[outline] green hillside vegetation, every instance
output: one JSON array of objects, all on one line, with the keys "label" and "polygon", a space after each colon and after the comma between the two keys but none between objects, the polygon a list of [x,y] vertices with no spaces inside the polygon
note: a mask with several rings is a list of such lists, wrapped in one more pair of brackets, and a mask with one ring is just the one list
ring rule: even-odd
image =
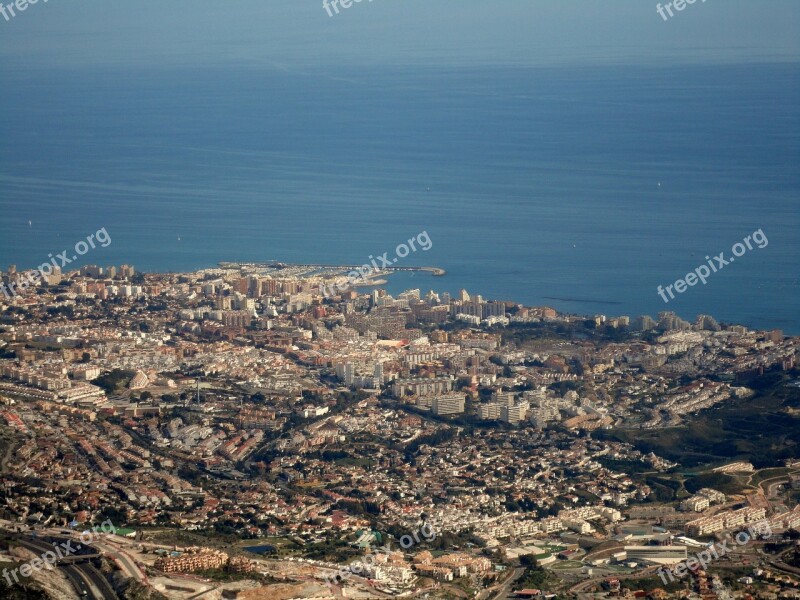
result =
[{"label": "green hillside vegetation", "polygon": [[646,430],[636,429],[618,429],[597,432],[593,435],[603,439],[616,439],[633,445],[643,452],[653,452],[688,468],[716,465],[739,460],[753,463],[756,468],[780,467],[787,458],[800,458],[800,417],[795,409],[800,408],[800,389],[785,385],[783,380],[776,382],[771,378],[769,387],[758,392],[756,396],[727,403],[723,407],[704,410],[683,426],[661,429]]}]

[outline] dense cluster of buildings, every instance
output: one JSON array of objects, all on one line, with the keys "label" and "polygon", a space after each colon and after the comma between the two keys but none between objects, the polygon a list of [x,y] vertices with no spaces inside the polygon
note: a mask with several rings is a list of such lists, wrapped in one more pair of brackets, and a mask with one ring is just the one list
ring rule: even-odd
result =
[{"label": "dense cluster of buildings", "polygon": [[[676,425],[702,409],[750,397],[749,378],[770,369],[783,373],[795,367],[799,339],[720,324],[703,314],[692,324],[670,313],[641,318],[566,315],[549,308],[486,300],[462,290],[457,296],[412,290],[394,297],[379,289],[366,294],[350,289],[330,298],[320,292],[336,270],[285,265],[225,265],[194,273],[141,275],[131,268],[89,267],[49,278],[45,286],[0,300],[0,420],[13,434],[3,508],[7,516],[31,524],[64,524],[80,511],[98,517],[112,505],[133,525],[167,524],[185,529],[235,531],[244,537],[285,536],[308,543],[339,541],[370,525],[409,528],[425,518],[436,530],[479,542],[480,548],[498,548],[520,538],[609,540],[625,518],[645,518],[634,510],[654,492],[629,472],[632,464],[658,474],[672,470],[676,462],[590,432],[613,428],[659,428]],[[658,521],[691,536],[709,536],[769,517],[769,509],[755,505],[729,510],[727,496],[706,487],[680,502],[681,513],[661,505]],[[490,562],[477,549],[434,557],[424,552],[390,558],[373,568],[405,584],[417,576],[445,581],[490,570]],[[160,558],[156,568],[168,573],[228,565],[217,552],[194,551]],[[627,556],[644,561],[656,551],[630,543]],[[793,527],[796,512],[787,512],[780,526]],[[581,335],[559,336],[559,331],[577,331]]]},{"label": "dense cluster of buildings", "polygon": [[191,547],[179,552],[172,552],[159,557],[154,564],[154,568],[165,573],[191,573],[196,571],[218,569],[229,567],[238,572],[247,572],[252,570],[251,562],[241,557],[230,558],[227,553],[209,548]]}]

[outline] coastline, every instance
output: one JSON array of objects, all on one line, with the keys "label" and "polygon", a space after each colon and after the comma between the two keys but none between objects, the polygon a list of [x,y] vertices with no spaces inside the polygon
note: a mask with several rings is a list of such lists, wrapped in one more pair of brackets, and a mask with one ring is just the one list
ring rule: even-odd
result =
[{"label": "coastline", "polygon": [[[649,311],[645,308],[635,309],[618,300],[582,298],[564,296],[538,295],[532,299],[523,293],[519,298],[507,292],[502,296],[516,299],[510,301],[528,306],[549,306],[561,313],[589,318],[609,310],[614,310],[614,316],[627,316],[632,319],[644,315],[655,317],[659,311],[655,308]],[[352,270],[357,269],[360,265],[340,265],[317,263],[293,263],[273,260],[255,262],[239,261],[218,261],[218,268],[271,269],[269,270],[304,272],[306,277],[315,271],[327,271],[318,275],[326,277],[341,276]],[[792,320],[776,319],[766,322],[762,319],[736,317],[710,309],[704,310],[696,309],[692,311],[675,311],[681,318],[693,321],[698,315],[709,315],[726,325],[737,324],[752,330],[768,331],[778,328],[788,335],[800,335],[800,331]],[[386,275],[406,273],[413,277],[413,273],[427,273],[436,277],[443,277],[449,273],[443,268],[432,266],[393,266],[382,269],[380,273],[375,274],[379,279],[369,279],[354,286],[360,288],[384,287],[388,290],[403,285],[380,275]]]}]

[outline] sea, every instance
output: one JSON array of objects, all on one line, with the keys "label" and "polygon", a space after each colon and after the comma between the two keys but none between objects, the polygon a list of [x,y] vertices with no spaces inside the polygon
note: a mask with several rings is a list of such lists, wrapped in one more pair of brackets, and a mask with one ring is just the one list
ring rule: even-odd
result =
[{"label": "sea", "polygon": [[[69,264],[132,265],[142,271],[184,271],[215,266],[220,261],[281,261],[291,263],[362,264],[425,232],[432,246],[398,259],[396,266],[436,266],[447,270],[442,278],[412,271],[393,275],[386,287],[393,293],[411,289],[459,292],[590,315],[653,315],[668,309],[692,321],[697,314],[711,314],[722,322],[800,333],[800,62],[648,66],[292,68],[268,67],[18,69],[4,65],[0,126],[0,266],[35,267],[104,227],[111,240]],[[728,261],[734,245],[759,230],[768,243],[750,250],[666,303],[657,292],[722,253]]]}]

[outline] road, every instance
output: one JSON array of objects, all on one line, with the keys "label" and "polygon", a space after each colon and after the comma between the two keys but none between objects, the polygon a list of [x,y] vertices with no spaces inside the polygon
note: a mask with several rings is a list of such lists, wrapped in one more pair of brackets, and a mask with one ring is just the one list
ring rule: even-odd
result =
[{"label": "road", "polygon": [[[102,593],[91,583],[91,579],[80,570],[76,564],[71,564],[57,563],[57,568],[61,570],[67,577],[77,592],[79,596],[91,595],[98,600],[104,600]],[[53,550],[52,546],[39,539],[18,538],[19,544],[40,557],[46,552],[50,552]],[[116,598],[116,594],[109,597]]]},{"label": "road", "polygon": [[785,573],[789,573],[795,575],[795,576],[800,575],[800,568],[794,567],[783,562],[779,560],[774,560],[768,559],[767,561],[770,566]]},{"label": "road", "polygon": [[[123,544],[134,544],[131,540],[127,538],[116,537],[110,534],[105,534],[97,533],[91,545],[98,550],[101,555],[113,560],[117,566],[127,577],[132,578],[147,586],[149,583],[145,572],[131,555],[123,549]],[[61,529],[53,528],[42,530],[42,533],[54,537],[65,536]],[[153,547],[169,548],[169,546],[157,545]],[[73,541],[77,542],[78,538],[72,536]]]},{"label": "road", "polygon": [[[90,561],[91,557],[100,555],[96,552],[86,555],[74,554],[68,557],[66,561],[59,560],[56,567],[62,570],[80,595],[86,592],[97,600],[116,600],[118,596],[106,579],[94,566]],[[41,557],[46,552],[53,552],[53,546],[42,539],[33,539],[20,537],[18,541],[22,546]],[[83,544],[82,549],[95,549],[90,546]],[[66,538],[55,538],[58,542],[67,541]]]},{"label": "road", "polygon": [[70,582],[75,590],[76,590],[79,597],[87,597],[94,594],[86,583],[83,577],[81,576],[79,571],[70,565],[70,566],[63,568],[62,571]]},{"label": "road", "polygon": [[[93,577],[91,577],[82,569],[77,565],[69,565],[61,569],[66,572],[73,584],[79,583],[82,587],[84,595],[90,596],[98,600],[102,600],[105,598],[100,590],[95,583]],[[111,598],[116,598],[116,595],[108,597]]]},{"label": "road", "polygon": [[757,494],[761,502],[759,504],[769,511],[772,507],[771,501],[777,498],[777,488],[779,485],[786,484],[790,481],[790,477],[798,473],[796,470],[789,470],[786,474],[770,477],[759,481],[757,485],[753,486],[752,478],[762,471],[760,470],[750,475],[748,482],[749,486],[757,488]]},{"label": "road", "polygon": [[11,456],[15,452],[18,445],[14,440],[9,440],[9,443],[7,447],[3,457],[0,461],[0,471],[6,472],[7,468],[7,464]]},{"label": "road", "polygon": [[507,597],[515,581],[524,573],[525,569],[521,568],[515,568],[507,579],[499,587],[493,586],[482,591],[476,596],[477,600],[485,600],[491,598],[494,600],[502,600]]},{"label": "road", "polygon": [[122,572],[128,577],[136,580],[148,586],[147,577],[145,573],[131,556],[120,547],[116,547],[109,539],[102,542],[96,542],[93,544],[107,556],[113,559]]}]

